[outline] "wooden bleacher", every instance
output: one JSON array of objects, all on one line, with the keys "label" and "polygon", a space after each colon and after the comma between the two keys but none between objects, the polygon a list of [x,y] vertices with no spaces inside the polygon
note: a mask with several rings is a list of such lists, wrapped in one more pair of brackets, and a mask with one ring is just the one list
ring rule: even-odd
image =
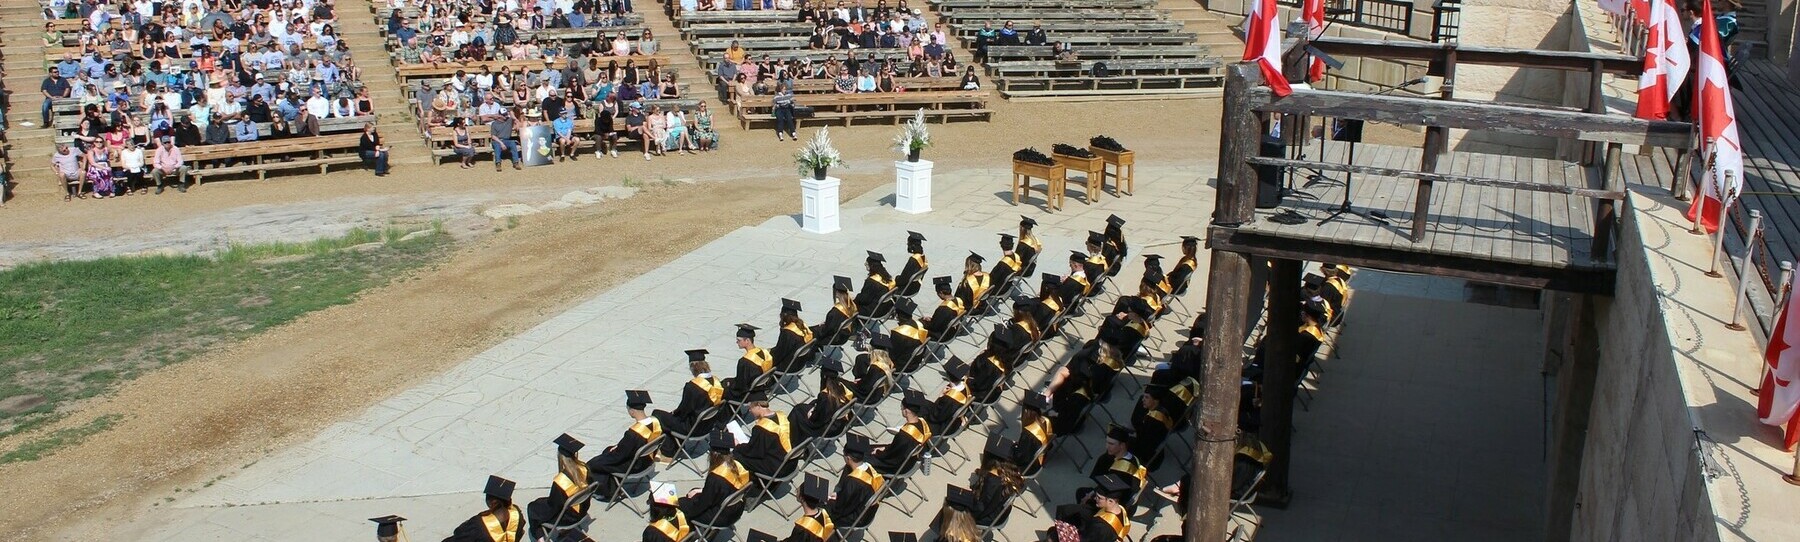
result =
[{"label": "wooden bleacher", "polygon": [[[814,108],[813,116],[796,120],[799,125],[852,125],[859,121],[875,121],[879,123],[896,124],[913,117],[917,110],[924,109],[927,121],[944,122],[955,120],[990,120],[992,112],[986,108],[987,91],[950,90],[882,93],[859,93],[851,94],[821,93],[796,96],[796,104]],[[736,104],[736,114],[741,124],[747,129],[755,125],[773,125],[773,95],[741,97]]]},{"label": "wooden bleacher", "polygon": [[[213,145],[190,146],[182,149],[183,157],[190,166],[189,176],[195,184],[200,184],[205,177],[254,173],[259,180],[266,179],[267,173],[274,170],[318,168],[320,174],[325,174],[330,166],[361,162],[356,153],[361,137],[359,132],[306,137]],[[227,159],[246,160],[250,163],[214,167],[208,162]]]},{"label": "wooden bleacher", "polygon": [[[1039,26],[1048,33],[1048,46],[989,44],[985,67],[1003,96],[1012,97],[1072,98],[1115,95],[1187,95],[1216,93],[1223,82],[1223,65],[1207,48],[1197,45],[1198,35],[1184,30],[1181,22],[1170,19],[1167,12],[1155,8],[1155,0],[935,0],[930,3],[967,49],[975,49],[979,32],[985,25],[997,29],[1010,22],[1022,41],[1026,33]],[[1052,44],[1069,43],[1077,59],[1073,61],[1057,60]],[[1095,76],[1095,64],[1104,63],[1105,76]]]},{"label": "wooden bleacher", "polygon": [[[460,62],[401,64],[396,63],[395,67],[396,77],[403,83],[424,79],[443,79],[453,76],[459,71],[474,74],[480,73],[484,67],[492,70],[497,73],[508,69],[516,70],[539,71],[547,64],[543,59],[523,59],[521,60],[494,60],[474,62]],[[600,57],[607,61],[616,61],[622,66],[628,61],[634,62],[638,66],[647,66],[653,61],[660,67],[668,66],[669,58],[663,55],[631,55],[622,57],[614,56]],[[566,65],[567,60],[559,59],[549,64],[559,69]]]},{"label": "wooden bleacher", "polygon": [[[434,162],[441,163],[443,159],[454,158],[454,129],[446,126],[425,126],[421,124],[421,130],[431,150]],[[593,105],[581,105],[581,118],[576,119],[574,129],[575,133],[581,136],[577,147],[584,150],[592,149],[595,143],[591,137],[594,127]],[[673,100],[640,100],[646,110],[653,106],[665,109],[678,108],[685,112],[692,113],[702,101],[697,99],[675,99]],[[468,130],[476,155],[491,155],[492,150],[488,142],[489,130],[487,125],[479,125],[470,126]],[[620,119],[615,122],[622,124],[624,119]],[[621,139],[637,139],[631,137]]]}]

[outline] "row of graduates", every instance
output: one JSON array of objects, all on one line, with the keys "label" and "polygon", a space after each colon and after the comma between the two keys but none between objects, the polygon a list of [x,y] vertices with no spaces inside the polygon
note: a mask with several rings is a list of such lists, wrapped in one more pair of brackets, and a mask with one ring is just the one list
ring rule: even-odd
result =
[{"label": "row of graduates", "polygon": [[[650,400],[647,391],[628,392],[628,408],[634,422],[615,445],[586,463],[571,459],[580,447],[567,444],[574,437],[559,438],[559,469],[548,496],[533,502],[528,515],[532,530],[548,522],[573,523],[586,516],[586,503],[569,499],[590,481],[598,485],[595,495],[611,495],[612,474],[628,474],[651,466],[638,452],[669,428],[683,434],[705,433],[719,421],[723,403],[742,404],[758,419],[747,442],[737,445],[737,454],[752,471],[774,475],[792,466],[788,456],[795,436],[802,440],[827,431],[836,421],[829,417],[856,396],[884,396],[893,371],[914,372],[923,361],[920,351],[926,342],[953,340],[958,319],[974,310],[983,310],[992,286],[1032,272],[1041,245],[1032,234],[1035,220],[1022,216],[1017,237],[1002,235],[1002,257],[992,273],[981,272],[978,253],[967,259],[962,284],[951,289],[949,276],[934,281],[941,304],[931,317],[915,320],[911,300],[902,296],[914,290],[929,265],[922,252],[923,235],[909,231],[907,245],[910,256],[899,280],[886,276],[879,253],[869,253],[870,276],[856,299],[850,299],[848,278],[834,279],[834,305],[821,325],[808,328],[799,318],[799,302],[783,299],[779,338],[772,352],[755,346],[755,326],[739,324],[737,346],[743,350],[736,376],[722,381],[711,375],[703,350],[688,351],[693,378],[684,386],[681,402],[674,411],[643,412]],[[1012,322],[996,331],[973,372],[978,394],[997,393],[997,380],[1005,375],[1005,360],[1014,359],[1025,344],[1055,332],[1038,329],[1034,321],[1050,322],[1062,306],[1073,307],[1079,297],[1098,293],[1099,276],[1114,273],[1126,252],[1120,227],[1125,221],[1110,216],[1106,233],[1090,232],[1088,247],[1093,255],[1074,253],[1068,280],[1047,274],[1038,299],[1018,302]],[[808,361],[798,353],[823,334],[827,344],[842,345],[857,315],[871,317],[892,309],[900,321],[890,340],[877,335],[874,350],[857,358],[854,380],[841,380],[835,362],[821,364],[822,385],[819,398],[796,407],[795,423],[768,408],[766,395],[773,371],[796,372]],[[893,473],[915,457],[929,437],[930,424],[913,430],[921,412],[941,430],[964,421],[955,417],[970,401],[968,366],[954,359],[945,367],[951,379],[932,408],[902,408],[910,420],[903,432],[872,461]],[[450,540],[485,540],[474,527],[513,526],[507,515],[490,510],[468,520]],[[1184,238],[1184,261],[1161,284],[1166,293],[1169,278],[1184,284],[1193,267],[1193,238]],[[1049,441],[1047,428],[1020,440],[1021,449],[1040,449]],[[673,454],[674,439],[668,439],[665,453]]]}]

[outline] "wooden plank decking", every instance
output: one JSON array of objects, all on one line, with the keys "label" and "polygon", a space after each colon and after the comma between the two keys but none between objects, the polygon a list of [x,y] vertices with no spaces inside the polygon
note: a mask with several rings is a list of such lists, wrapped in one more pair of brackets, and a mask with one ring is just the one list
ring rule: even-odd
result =
[{"label": "wooden plank decking", "polygon": [[[1768,262],[1795,261],[1800,254],[1800,172],[1800,93],[1786,82],[1781,67],[1767,59],[1741,61],[1732,74],[1739,88],[1733,89],[1735,110],[1745,151],[1745,192],[1740,200],[1742,209],[1762,211],[1764,218]],[[1734,233],[1732,245],[1739,244]]]},{"label": "wooden plank decking", "polygon": [[[1611,270],[1612,262],[1592,260],[1593,199],[1587,197],[1462,183],[1439,183],[1433,193],[1425,238],[1414,244],[1406,228],[1412,217],[1417,186],[1416,180],[1356,173],[1352,181],[1352,203],[1359,211],[1378,210],[1391,219],[1385,224],[1348,214],[1326,221],[1343,197],[1343,172],[1324,172],[1330,180],[1308,185],[1302,170],[1298,188],[1316,198],[1287,198],[1278,209],[1257,209],[1255,221],[1238,227],[1242,232],[1301,240],[1329,242],[1437,256],[1461,257],[1551,269]],[[1446,159],[1448,173],[1583,188],[1595,186],[1590,169],[1572,163],[1529,157],[1453,152]],[[1421,149],[1360,143],[1356,148],[1355,165],[1417,170],[1421,157]],[[1307,218],[1305,223],[1288,226],[1268,219],[1283,210],[1292,210]],[[1324,162],[1344,163],[1348,144],[1329,142]],[[1308,146],[1309,158],[1318,156],[1317,141]]]}]

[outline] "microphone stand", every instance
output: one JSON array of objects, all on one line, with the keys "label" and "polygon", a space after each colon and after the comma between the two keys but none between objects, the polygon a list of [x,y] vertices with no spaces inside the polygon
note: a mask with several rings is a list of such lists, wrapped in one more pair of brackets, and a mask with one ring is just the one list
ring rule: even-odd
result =
[{"label": "microphone stand", "polygon": [[[1366,211],[1359,211],[1352,206],[1351,201],[1353,171],[1346,171],[1343,181],[1344,192],[1340,205],[1326,217],[1317,223],[1321,225],[1336,219],[1345,214],[1355,215],[1377,223],[1385,225],[1390,223],[1386,216],[1374,210]],[[1423,83],[1426,79],[1421,77],[1388,87],[1373,95],[1382,95],[1403,88]],[[1346,159],[1346,165],[1353,165],[1356,146],[1361,138],[1360,125],[1357,140],[1345,141],[1348,145]],[[1323,149],[1325,134],[1321,131],[1321,148]]]}]

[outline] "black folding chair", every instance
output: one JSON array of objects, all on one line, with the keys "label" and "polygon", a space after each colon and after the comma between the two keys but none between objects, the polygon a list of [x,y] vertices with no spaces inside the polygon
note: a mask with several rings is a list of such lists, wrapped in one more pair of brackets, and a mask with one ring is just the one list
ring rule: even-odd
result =
[{"label": "black folding chair", "polygon": [[589,518],[564,525],[570,506],[574,504],[589,501],[599,485],[594,483],[590,483],[569,497],[563,509],[559,511],[553,522],[542,525],[538,536],[553,542],[561,542],[567,540],[579,540],[586,537],[582,524]]},{"label": "black folding chair", "polygon": [[[691,529],[688,541],[710,542],[721,532],[727,530],[732,529],[745,513],[742,507],[753,485],[748,483],[724,498],[716,512],[710,518],[688,518]],[[727,520],[727,513],[735,509],[735,513]]]},{"label": "black folding chair", "polygon": [[976,526],[980,532],[980,540],[992,540],[993,535],[998,533],[1002,539],[1011,542],[1004,530],[1010,519],[1011,513],[1022,492],[1016,493],[1007,498],[1007,502],[1003,509],[999,518],[991,525],[983,525],[977,522]]},{"label": "black folding chair", "polygon": [[701,429],[708,428],[716,422],[715,418],[723,413],[726,404],[722,402],[720,404],[711,406],[698,413],[693,426],[685,433],[676,431],[665,426],[664,438],[674,440],[676,447],[676,452],[671,459],[698,475],[703,475],[702,469],[687,461],[699,456],[694,456],[692,443],[709,439],[710,432]]},{"label": "black folding chair", "polygon": [[610,510],[616,505],[622,502],[631,510],[640,516],[646,513],[627,498],[626,484],[636,482],[646,481],[655,475],[654,458],[668,433],[662,433],[639,448],[624,473],[606,473],[614,481],[606,510]]},{"label": "black folding chair", "polygon": [[853,521],[835,526],[835,532],[838,540],[842,542],[858,542],[864,538],[873,520],[874,515],[883,499],[891,493],[894,484],[890,480],[878,490],[872,493],[864,504],[862,511]]},{"label": "black folding chair", "polygon": [[778,486],[788,484],[803,471],[802,464],[813,451],[811,440],[792,444],[792,448],[784,458],[776,475],[768,475],[752,472],[755,482],[756,489],[753,499],[758,507],[766,506],[785,517],[792,515],[792,511],[781,510],[777,505],[770,503]]}]

